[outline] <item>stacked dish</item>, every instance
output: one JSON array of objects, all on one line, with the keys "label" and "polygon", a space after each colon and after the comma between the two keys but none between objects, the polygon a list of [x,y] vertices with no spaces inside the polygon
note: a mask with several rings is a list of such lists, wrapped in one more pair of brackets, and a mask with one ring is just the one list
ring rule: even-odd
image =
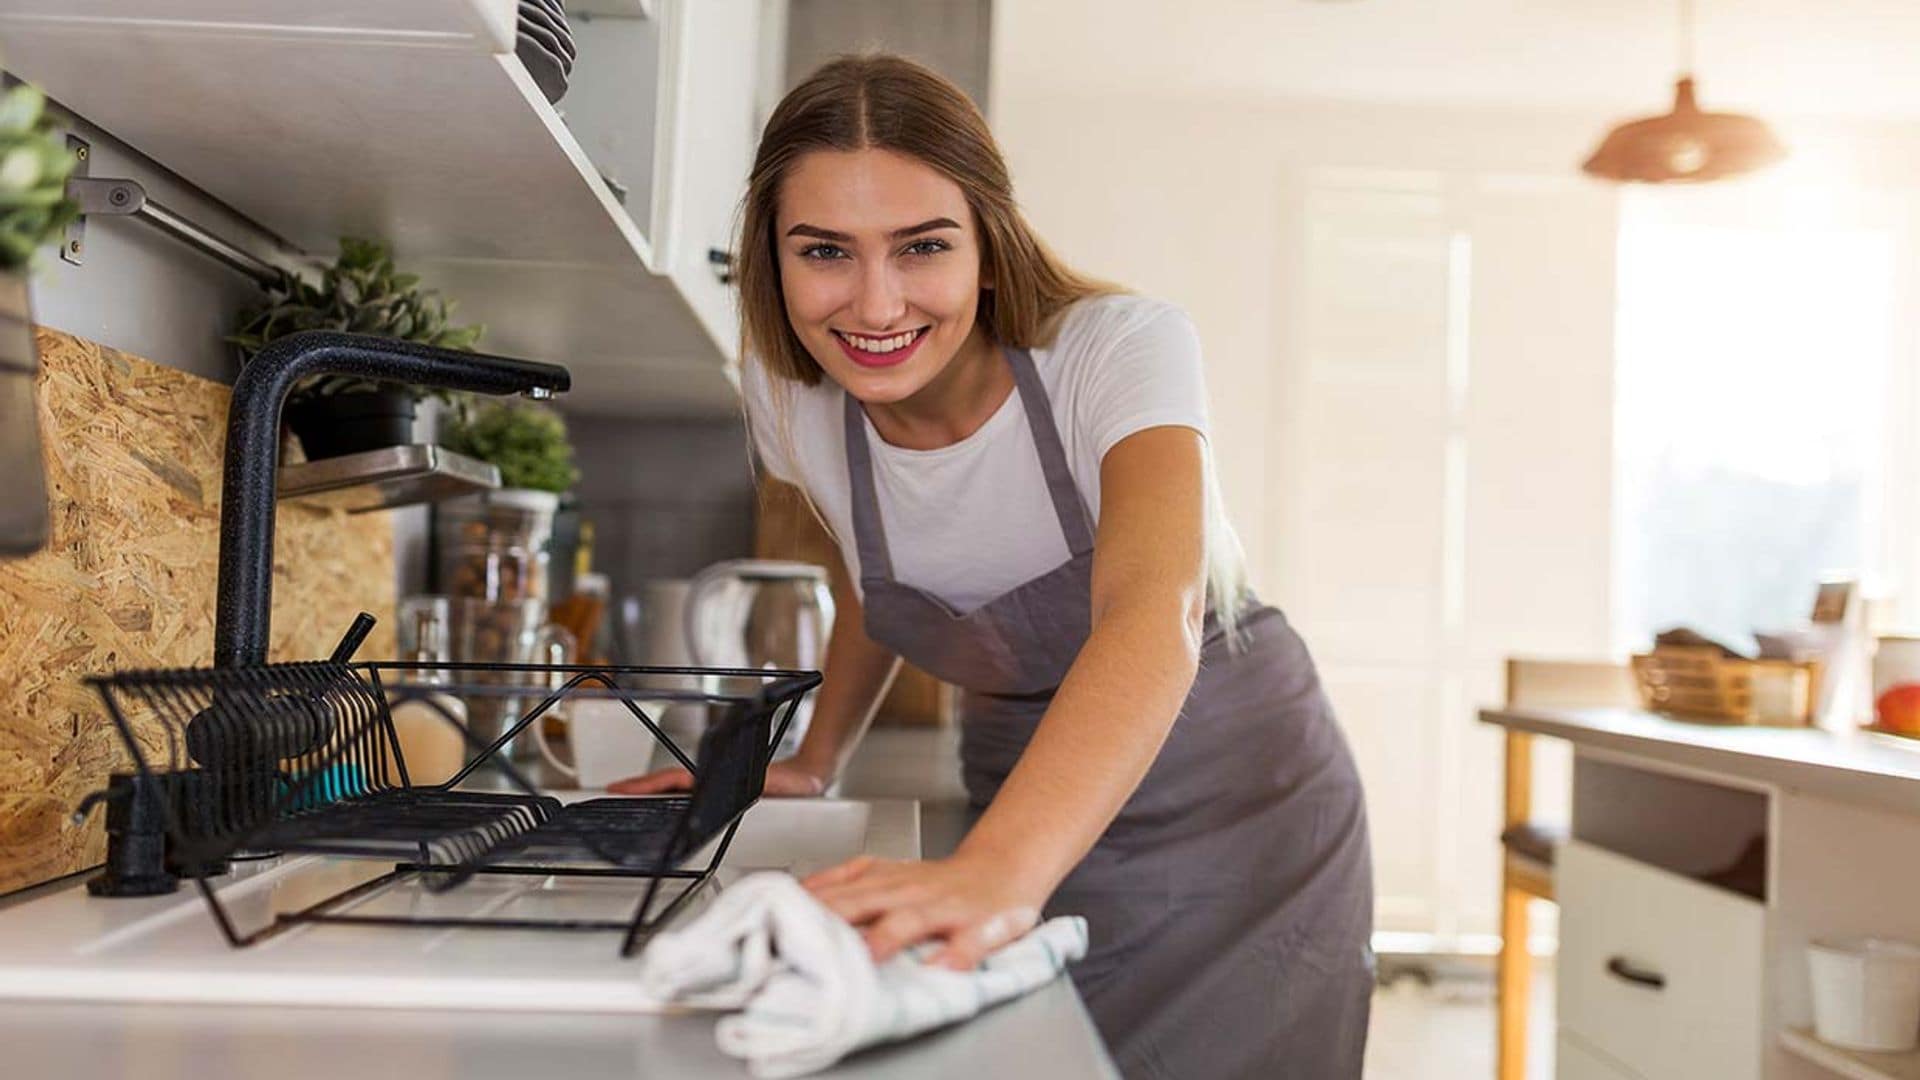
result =
[{"label": "stacked dish", "polygon": [[516,54],[550,103],[557,103],[565,93],[576,54],[576,49],[561,0],[519,0]]}]

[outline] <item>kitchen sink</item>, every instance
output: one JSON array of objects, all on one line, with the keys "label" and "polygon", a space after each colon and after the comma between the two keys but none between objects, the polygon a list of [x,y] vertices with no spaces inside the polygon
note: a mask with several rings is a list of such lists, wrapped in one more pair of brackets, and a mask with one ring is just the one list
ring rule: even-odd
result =
[{"label": "kitchen sink", "polygon": [[[867,842],[873,819],[871,803],[842,799],[766,799],[749,808],[727,852],[723,872],[739,873],[763,869],[783,869],[802,876],[845,860],[868,850]],[[707,862],[713,843],[690,859],[691,866]],[[917,827],[910,857],[918,856]]]},{"label": "kitchen sink", "polygon": [[[619,933],[457,926],[299,925],[242,950],[229,947],[191,882],[173,894],[153,898],[101,899],[74,885],[0,909],[0,997],[345,1006],[632,1012],[653,1009],[634,984],[634,960],[619,957]],[[769,799],[750,807],[719,871],[674,921],[695,917],[726,885],[755,870],[784,870],[803,875],[865,852],[892,859],[919,856],[918,804],[905,800]],[[644,884],[630,879],[488,875],[436,894],[411,877],[379,888],[342,909],[366,916],[615,919],[630,918]],[[386,862],[302,856],[247,863],[214,883],[237,924],[249,929],[388,871]],[[704,850],[690,864],[705,864]]]}]

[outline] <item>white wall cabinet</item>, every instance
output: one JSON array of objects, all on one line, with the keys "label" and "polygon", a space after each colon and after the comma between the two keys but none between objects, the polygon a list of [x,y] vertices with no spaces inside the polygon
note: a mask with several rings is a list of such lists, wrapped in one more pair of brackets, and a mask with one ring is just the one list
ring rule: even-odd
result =
[{"label": "white wall cabinet", "polygon": [[756,81],[752,76],[759,57],[758,41],[763,30],[760,0],[728,0],[722,3],[683,3],[674,54],[672,155],[670,161],[668,227],[661,269],[673,279],[709,332],[717,337],[737,333],[738,323],[733,289],[726,281],[727,267],[712,260],[712,253],[732,253],[737,212],[757,144]]},{"label": "white wall cabinet", "polygon": [[752,104],[759,71],[761,0],[662,0],[597,4],[573,17],[581,55],[560,108],[549,105],[513,54],[514,0],[432,0],[315,5],[294,0],[183,0],[159,13],[145,0],[0,0],[0,54],[8,69],[300,248],[329,255],[342,234],[391,240],[402,261],[461,302],[459,318],[487,323],[486,349],[566,364],[576,372],[572,408],[635,414],[732,411],[735,398],[729,371],[738,338],[730,298],[705,256],[708,246],[726,247],[722,203],[737,197],[756,136]]},{"label": "white wall cabinet", "polygon": [[1813,941],[1866,936],[1920,941],[1920,868],[1906,856],[1920,836],[1920,773],[1911,748],[1888,736],[1701,725],[1631,710],[1515,709],[1486,711],[1481,718],[1507,728],[1572,741],[1572,837],[1556,853],[1555,886],[1560,912],[1555,987],[1555,1075],[1564,1080],[1692,1080],[1823,1080],[1834,1076],[1887,1080],[1920,1076],[1920,1051],[1864,1054],[1821,1043],[1815,1034],[1806,948]]}]

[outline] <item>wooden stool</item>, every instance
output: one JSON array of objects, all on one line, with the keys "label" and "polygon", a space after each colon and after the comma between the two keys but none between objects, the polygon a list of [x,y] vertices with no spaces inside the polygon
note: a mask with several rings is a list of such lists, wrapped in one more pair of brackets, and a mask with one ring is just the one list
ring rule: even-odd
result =
[{"label": "wooden stool", "polygon": [[[1532,975],[1529,904],[1530,899],[1554,900],[1553,871],[1555,849],[1568,836],[1564,825],[1540,823],[1532,817],[1532,735],[1510,730],[1506,733],[1501,910],[1501,944],[1497,966],[1497,1036],[1496,1075],[1499,1080],[1524,1080],[1527,1067],[1528,1008]],[[1506,705],[1514,708],[1634,706],[1638,701],[1630,669],[1625,664],[1508,659],[1506,667]]]}]

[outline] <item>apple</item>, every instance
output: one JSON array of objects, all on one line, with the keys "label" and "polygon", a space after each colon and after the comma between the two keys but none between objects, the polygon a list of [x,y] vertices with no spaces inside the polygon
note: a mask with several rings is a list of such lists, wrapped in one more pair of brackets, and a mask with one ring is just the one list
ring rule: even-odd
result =
[{"label": "apple", "polygon": [[1875,703],[1877,721],[1880,726],[1895,731],[1920,734],[1920,683],[1900,683],[1889,688],[1878,696]]}]

